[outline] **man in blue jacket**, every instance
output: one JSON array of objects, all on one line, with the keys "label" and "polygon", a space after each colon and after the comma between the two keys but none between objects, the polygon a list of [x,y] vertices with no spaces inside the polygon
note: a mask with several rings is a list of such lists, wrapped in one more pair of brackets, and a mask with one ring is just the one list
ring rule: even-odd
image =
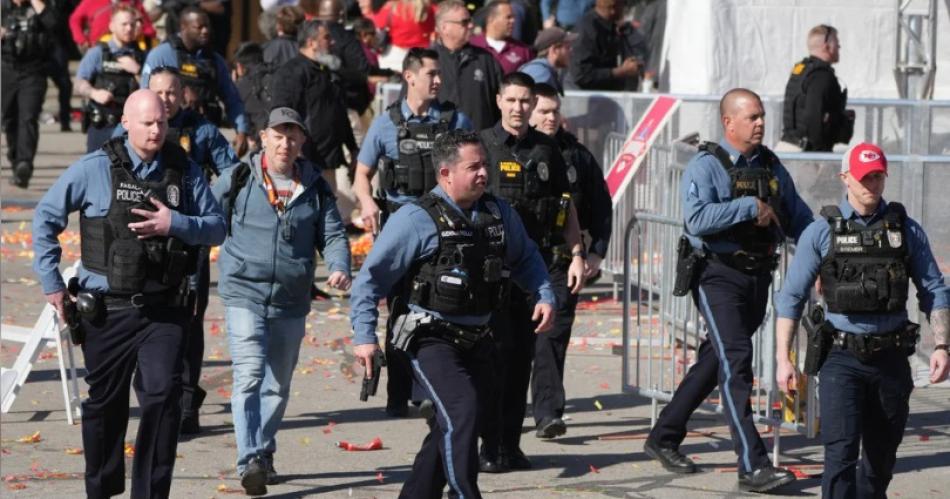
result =
[{"label": "man in blue jacket", "polygon": [[263,151],[250,155],[249,162],[236,166],[216,183],[213,190],[224,208],[228,233],[219,257],[219,294],[224,303],[233,372],[232,409],[238,449],[237,469],[248,495],[266,495],[266,485],[276,483],[273,457],[276,450],[275,436],[288,402],[291,379],[305,331],[306,318],[310,310],[310,288],[315,268],[315,249],[320,251],[330,272],[328,285],[341,291],[349,288],[350,251],[344,228],[330,187],[311,162],[298,157],[307,135],[299,113],[289,108],[275,108],[270,114],[267,128],[260,134]]},{"label": "man in blue jacket", "polygon": [[[125,438],[129,415],[129,384],[134,385],[141,413],[132,469],[131,497],[168,497],[175,461],[178,432],[182,342],[187,319],[187,268],[194,265],[197,245],[219,245],[225,236],[223,215],[201,172],[177,145],[165,141],[166,119],[162,103],[154,92],[139,89],[126,99],[122,121],[129,135],[107,141],[103,148],[79,159],[58,178],[36,207],[33,223],[34,266],[47,300],[70,326],[74,342],[81,343],[88,375],[89,397],[83,403],[82,437],[86,462],[85,483],[87,496],[99,498],[121,494],[125,489]],[[57,237],[66,227],[70,213],[80,211],[82,262],[77,279],[67,288],[58,269],[62,253]]]}]

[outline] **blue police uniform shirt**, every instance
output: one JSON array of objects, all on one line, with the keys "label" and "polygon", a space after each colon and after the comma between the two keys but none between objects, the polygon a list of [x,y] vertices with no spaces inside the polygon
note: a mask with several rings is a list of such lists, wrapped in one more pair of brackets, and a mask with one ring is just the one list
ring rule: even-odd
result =
[{"label": "blue police uniform shirt", "polygon": [[[705,248],[715,253],[731,253],[741,249],[737,243],[726,241],[703,241],[702,238],[725,230],[736,224],[756,218],[758,213],[756,198],[751,196],[732,199],[732,187],[729,175],[715,155],[708,153],[699,153],[691,159],[681,180],[681,195],[686,235],[693,247],[699,249]],[[785,167],[776,160],[772,169],[778,181],[782,204],[790,221],[790,227],[783,227],[787,236],[797,241],[802,232],[813,220],[812,212],[797,193],[793,182]],[[729,154],[737,167],[760,167],[764,160],[761,147],[757,147],[748,158],[742,155],[724,139],[719,145]]]},{"label": "blue police uniform shirt", "polygon": [[[413,266],[416,262],[431,257],[439,248],[439,237],[436,224],[425,210],[416,204],[411,203],[402,207],[393,214],[374,243],[373,247],[354,282],[351,297],[351,322],[354,332],[354,345],[375,343],[379,300],[388,294],[391,289]],[[539,302],[556,306],[556,300],[544,262],[539,253],[535,244],[527,235],[520,219],[506,202],[496,198],[506,232],[506,247],[505,262],[507,267],[512,269],[511,278],[521,288],[527,290],[538,290]],[[417,312],[425,312],[449,322],[464,325],[485,325],[491,314],[458,316],[441,314],[410,304],[410,309]],[[431,192],[444,199],[461,213],[465,213],[446,194],[438,185]],[[475,203],[471,217],[475,219],[480,203]]]},{"label": "blue police uniform shirt", "polygon": [[[181,128],[189,114],[195,115],[190,117],[195,125],[191,138],[191,149],[188,154],[191,160],[199,164],[207,159],[218,176],[238,163],[239,159],[230,144],[217,127],[190,109],[182,108],[175,116],[168,120],[169,127],[176,128]],[[113,132],[112,137],[118,137],[128,133],[120,122]]]},{"label": "blue police uniform shirt", "polygon": [[[76,77],[90,82],[101,72],[103,59],[102,48],[101,44],[96,44],[87,51],[81,60],[77,72]],[[127,55],[133,56],[137,51],[132,47],[120,47],[114,39],[110,39],[107,43],[111,53],[116,57]]]},{"label": "blue police uniform shirt", "polygon": [[[222,57],[209,48],[199,48],[194,55],[197,59],[206,59],[211,58],[215,65],[218,93],[224,102],[229,120],[234,123],[237,132],[247,134],[250,129],[248,120],[244,110],[243,102],[235,85],[230,76],[230,70]],[[176,50],[168,42],[164,42],[149,52],[142,69],[141,88],[148,88],[149,77],[153,69],[164,67],[180,68]]]},{"label": "blue police uniform shirt", "polygon": [[[361,163],[373,169],[377,169],[379,159],[384,156],[394,160],[398,159],[397,128],[390,117],[388,112],[385,112],[375,118],[366,134],[357,159]],[[425,124],[438,122],[443,111],[435,100],[431,103],[425,115],[417,116],[412,113],[405,99],[401,99],[401,112],[403,117],[407,122]],[[453,119],[449,124],[450,128],[455,129],[474,130],[474,126],[469,118],[457,108]],[[394,190],[388,190],[386,194],[389,201],[400,204],[404,204],[413,201],[416,197],[401,195]]]},{"label": "blue police uniform shirt", "polygon": [[[38,275],[45,294],[63,290],[65,286],[58,268],[62,252],[57,237],[67,226],[69,213],[81,210],[86,217],[106,217],[113,196],[110,159],[102,149],[85,155],[67,169],[46,193],[36,207],[33,222],[34,272]],[[169,235],[177,238],[189,245],[215,246],[224,241],[225,225],[223,214],[198,166],[189,160],[183,179],[183,195],[181,211],[173,210]],[[126,147],[133,165],[132,169],[137,178],[159,182],[163,177],[162,156],[160,152],[150,163],[145,163],[126,141]],[[80,265],[78,275],[81,286],[86,289],[109,292],[106,276],[86,270]]]},{"label": "blue police uniform shirt", "polygon": [[[775,307],[779,317],[797,320],[801,317],[804,305],[810,295],[810,290],[818,275],[821,263],[830,250],[831,230],[826,218],[819,218],[807,227],[800,239],[792,262],[786,273],[786,281],[775,299]],[[926,234],[919,224],[908,217],[904,231],[904,242],[907,246],[910,267],[908,272],[916,288],[920,311],[925,313],[950,307],[950,289],[944,282],[943,276],[932,253]],[[892,332],[903,326],[908,320],[906,309],[896,312],[881,314],[849,314],[827,313],[826,318],[838,330],[856,334],[882,334]],[[883,217],[887,203],[882,199],[875,213],[868,217],[861,217],[845,198],[839,205],[843,218],[865,226],[875,223]]]}]

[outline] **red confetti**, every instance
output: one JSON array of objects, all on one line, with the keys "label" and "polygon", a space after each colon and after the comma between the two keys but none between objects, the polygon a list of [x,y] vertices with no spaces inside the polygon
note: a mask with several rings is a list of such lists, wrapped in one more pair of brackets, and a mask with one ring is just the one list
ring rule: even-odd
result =
[{"label": "red confetti", "polygon": [[605,389],[605,390],[610,388],[609,384],[606,382],[604,382],[599,385],[599,386],[601,389]]},{"label": "red confetti", "polygon": [[27,486],[27,485],[23,483],[10,483],[6,486],[11,490],[22,490],[28,487]]},{"label": "red confetti", "polygon": [[600,473],[599,469],[593,465],[589,465],[589,468],[592,473]]},{"label": "red confetti", "polygon": [[324,434],[328,434],[332,432],[333,427],[336,426],[336,423],[331,421],[327,425],[327,427],[322,430]]},{"label": "red confetti", "polygon": [[213,336],[219,336],[222,332],[221,328],[217,322],[213,322],[210,329],[210,334]]},{"label": "red confetti", "polygon": [[382,472],[378,472],[376,476],[376,480],[380,483],[382,484],[384,481],[384,476]]},{"label": "red confetti", "polygon": [[230,390],[229,390],[224,387],[219,387],[216,391],[217,394],[223,398],[230,398],[231,394]]},{"label": "red confetti", "polygon": [[381,450],[383,447],[383,443],[380,437],[375,437],[370,443],[359,445],[350,443],[346,441],[340,441],[336,443],[336,446],[347,451],[366,451]]},{"label": "red confetti", "polygon": [[919,441],[925,442],[930,440],[930,436],[926,434],[923,434],[919,436]]},{"label": "red confetti", "polygon": [[787,467],[788,471],[792,472],[796,478],[797,479],[806,479],[811,477],[811,476],[800,469],[796,467],[790,466],[791,467]]}]

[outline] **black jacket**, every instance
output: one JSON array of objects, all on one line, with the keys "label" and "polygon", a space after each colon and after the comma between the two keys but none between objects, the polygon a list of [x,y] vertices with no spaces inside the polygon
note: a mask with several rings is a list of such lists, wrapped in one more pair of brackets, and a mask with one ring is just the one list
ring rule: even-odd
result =
[{"label": "black jacket", "polygon": [[292,37],[281,35],[270,40],[262,45],[264,63],[274,65],[281,65],[297,55],[299,52],[299,45],[296,39]]},{"label": "black jacket", "polygon": [[577,137],[561,128],[554,137],[559,146],[567,166],[568,176],[581,230],[587,230],[591,237],[589,252],[605,257],[612,231],[612,202],[602,169],[590,151],[575,138]]},{"label": "black jacket", "polygon": [[299,54],[278,69],[272,79],[272,107],[289,107],[295,109],[301,116],[309,132],[309,139],[303,150],[303,155],[319,167],[333,169],[345,164],[343,146],[347,147],[354,155],[357,151],[356,144],[342,96],[343,92],[335,76],[325,66]]},{"label": "black jacket", "polygon": [[853,123],[845,113],[847,97],[841,88],[831,65],[821,59],[809,56],[795,65],[786,86],[783,120],[783,141],[800,145],[807,151],[832,151],[835,142],[848,143],[853,133]]},{"label": "black jacket", "polygon": [[500,113],[496,104],[496,99],[503,73],[501,67],[490,53],[480,48],[468,45],[452,53],[440,43],[435,43],[432,48],[439,54],[442,84],[438,96],[438,100],[452,102],[472,120],[476,130],[492,127],[500,118]]},{"label": "black jacket", "polygon": [[574,42],[569,71],[569,82],[578,88],[588,90],[622,91],[625,86],[625,78],[617,78],[612,75],[612,69],[618,66],[621,61],[621,52],[624,42],[611,21],[603,19],[593,10],[589,10],[575,27],[578,37]]},{"label": "black jacket", "polygon": [[341,65],[337,72],[342,78],[342,82],[347,108],[355,110],[361,114],[369,107],[373,98],[369,91],[367,76],[370,71],[371,67],[359,41],[353,32],[346,29],[341,23],[331,23],[330,28],[330,33],[334,43],[332,53],[340,58]]},{"label": "black jacket", "polygon": [[55,6],[52,2],[46,2],[46,8],[38,15],[32,15],[34,11],[29,1],[17,7],[11,0],[3,0],[0,6],[2,13],[2,24],[5,34],[0,45],[3,65],[10,65],[20,71],[45,71],[44,67],[49,59],[52,41],[57,36],[57,30],[65,28]]}]

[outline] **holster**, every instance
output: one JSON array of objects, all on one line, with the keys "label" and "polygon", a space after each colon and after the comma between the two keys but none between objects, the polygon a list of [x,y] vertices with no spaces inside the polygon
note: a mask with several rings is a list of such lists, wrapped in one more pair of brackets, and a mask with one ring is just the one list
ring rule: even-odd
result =
[{"label": "holster", "polygon": [[831,323],[825,320],[824,309],[816,304],[803,318],[802,322],[807,334],[807,342],[804,368],[803,372],[807,375],[817,375],[832,347],[834,328]]},{"label": "holster", "polygon": [[685,235],[680,238],[678,245],[677,252],[676,274],[672,294],[679,297],[686,296],[690,291],[692,287],[699,275],[705,258],[702,254],[694,249]]}]

